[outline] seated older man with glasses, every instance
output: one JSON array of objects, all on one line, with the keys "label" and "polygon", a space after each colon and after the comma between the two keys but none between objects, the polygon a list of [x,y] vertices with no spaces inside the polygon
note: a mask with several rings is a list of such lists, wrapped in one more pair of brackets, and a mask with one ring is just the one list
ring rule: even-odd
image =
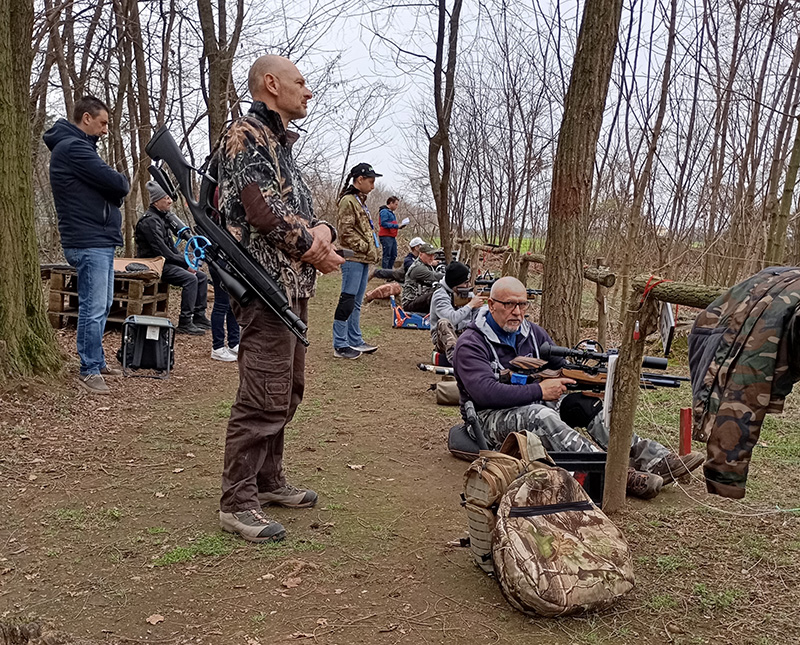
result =
[{"label": "seated older man with glasses", "polygon": [[[553,342],[545,330],[525,319],[528,304],[526,287],[514,277],[503,277],[494,283],[486,306],[480,309],[475,319],[458,339],[453,356],[453,360],[462,406],[468,401],[473,401],[490,450],[498,448],[509,433],[530,431],[538,436],[547,451],[593,452],[607,449],[609,436],[598,405],[593,417],[587,415],[586,430],[597,445],[565,423],[557,411],[560,400],[573,380],[566,378],[554,378],[523,385],[500,383],[500,370],[511,368],[510,361],[519,356],[539,357],[539,346]],[[689,454],[684,461],[659,443],[634,435],[630,454],[631,468],[628,475],[628,493],[643,498],[655,497],[664,484],[702,464]],[[546,366],[555,369],[561,368],[562,358]]]}]

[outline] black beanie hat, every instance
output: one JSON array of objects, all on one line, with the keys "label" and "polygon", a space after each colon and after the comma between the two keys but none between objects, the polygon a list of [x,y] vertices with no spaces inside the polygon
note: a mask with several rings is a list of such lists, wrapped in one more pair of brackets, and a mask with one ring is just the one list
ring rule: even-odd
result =
[{"label": "black beanie hat", "polygon": [[470,272],[469,267],[462,263],[454,261],[447,266],[445,273],[445,284],[452,289],[469,279]]}]

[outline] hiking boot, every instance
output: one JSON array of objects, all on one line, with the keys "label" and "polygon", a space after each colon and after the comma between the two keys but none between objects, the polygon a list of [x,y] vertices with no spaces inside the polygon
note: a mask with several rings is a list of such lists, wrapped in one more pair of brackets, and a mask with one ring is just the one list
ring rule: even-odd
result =
[{"label": "hiking boot", "polygon": [[110,394],[110,389],[107,385],[102,375],[98,374],[91,374],[87,375],[82,375],[78,377],[78,382],[87,390],[92,393],[106,395]]},{"label": "hiking boot", "polygon": [[194,336],[204,335],[206,330],[199,327],[190,322],[187,323],[181,324],[175,329],[175,334],[196,335]]},{"label": "hiking boot", "polygon": [[637,471],[629,467],[627,478],[626,491],[629,495],[643,499],[651,499],[658,495],[662,488],[664,482],[661,476],[652,473],[641,471]]},{"label": "hiking boot", "polygon": [[305,508],[312,507],[317,503],[318,497],[315,491],[308,489],[301,489],[287,484],[282,488],[269,492],[259,492],[258,497],[259,501],[263,506],[272,504],[292,508]]},{"label": "hiking boot", "polygon": [[378,348],[377,346],[374,346],[367,343],[364,343],[360,345],[352,348],[361,353],[368,354],[374,353]]},{"label": "hiking boot", "polygon": [[656,463],[651,472],[662,477],[665,485],[670,483],[694,470],[704,463],[705,458],[701,452],[692,452],[682,457],[673,452],[669,454]]},{"label": "hiking boot", "polygon": [[219,515],[221,528],[227,532],[237,534],[245,540],[256,543],[282,540],[285,536],[285,529],[279,522],[267,518],[260,509],[250,509],[248,510],[229,513],[220,511]]},{"label": "hiking boot", "polygon": [[350,347],[345,347],[341,348],[334,348],[334,357],[338,358],[355,359],[359,358],[361,356],[361,352],[357,350]]},{"label": "hiking boot", "polygon": [[211,354],[211,359],[224,362],[233,362],[237,360],[237,355],[231,352],[223,346],[223,347],[216,349],[212,349]]},{"label": "hiking boot", "polygon": [[198,316],[196,315],[192,317],[192,322],[195,326],[205,330],[211,329],[211,324],[210,320],[203,315]]},{"label": "hiking boot", "polygon": [[122,376],[123,373],[121,369],[112,368],[107,365],[100,369],[100,374],[105,377],[105,376],[114,377]]}]

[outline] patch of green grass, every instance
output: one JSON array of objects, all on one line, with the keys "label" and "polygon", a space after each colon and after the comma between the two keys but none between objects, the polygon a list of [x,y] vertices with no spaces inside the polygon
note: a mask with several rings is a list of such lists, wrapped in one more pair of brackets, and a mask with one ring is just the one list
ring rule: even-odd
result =
[{"label": "patch of green grass", "polygon": [[310,400],[304,400],[298,408],[293,419],[293,423],[301,423],[309,421],[317,417],[321,413],[322,405],[322,401],[318,397]]},{"label": "patch of green grass", "polygon": [[124,514],[120,508],[116,507],[111,507],[94,510],[81,508],[64,508],[55,510],[52,515],[54,521],[64,527],[76,530],[83,530],[91,528],[105,528],[115,525],[123,518]]},{"label": "patch of green grass", "polygon": [[728,589],[717,592],[710,591],[704,583],[696,583],[693,589],[693,593],[704,607],[709,610],[723,610],[732,606],[744,595],[742,591],[737,589]]},{"label": "patch of green grass", "polygon": [[251,616],[251,620],[254,624],[259,625],[262,623],[268,618],[269,614],[265,612],[260,612]]},{"label": "patch of green grass", "polygon": [[233,551],[234,543],[230,536],[220,533],[214,534],[204,534],[199,536],[192,542],[186,546],[175,547],[154,560],[153,565],[158,566],[165,566],[183,563],[193,560],[196,556],[219,557],[227,555]]},{"label": "patch of green grass", "polygon": [[111,508],[102,510],[100,513],[101,517],[109,522],[118,522],[122,519],[123,515],[122,511],[116,507]]},{"label": "patch of green grass", "polygon": [[217,417],[221,419],[225,419],[230,417],[231,409],[233,402],[232,400],[230,401],[221,401],[217,403],[216,408],[216,413]]},{"label": "patch of green grass", "polygon": [[187,493],[187,498],[194,500],[206,499],[214,497],[217,495],[216,489],[212,490],[200,488],[196,488],[191,490]]},{"label": "patch of green grass", "polygon": [[676,599],[671,594],[656,594],[646,601],[646,606],[654,611],[658,611],[675,608],[678,604]]},{"label": "patch of green grass", "polygon": [[460,411],[459,407],[455,406],[437,406],[437,413],[441,416],[449,418],[453,418],[460,417]]},{"label": "patch of green grass", "polygon": [[382,331],[381,327],[377,325],[362,325],[362,335],[365,340],[371,340],[377,338],[381,335]]},{"label": "patch of green grass", "polygon": [[334,511],[344,510],[346,508],[343,504],[335,503],[329,503],[325,508],[325,510]]},{"label": "patch of green grass", "polygon": [[684,568],[693,568],[693,565],[681,555],[671,554],[670,555],[658,556],[656,560],[656,564],[659,570],[666,573],[675,571]]},{"label": "patch of green grass", "polygon": [[156,535],[163,534],[167,533],[167,529],[163,527],[150,527],[146,529],[146,531],[149,535]]},{"label": "patch of green grass", "polygon": [[79,529],[83,529],[86,527],[87,515],[84,509],[59,509],[55,511],[55,519],[62,523],[69,524],[72,528]]}]

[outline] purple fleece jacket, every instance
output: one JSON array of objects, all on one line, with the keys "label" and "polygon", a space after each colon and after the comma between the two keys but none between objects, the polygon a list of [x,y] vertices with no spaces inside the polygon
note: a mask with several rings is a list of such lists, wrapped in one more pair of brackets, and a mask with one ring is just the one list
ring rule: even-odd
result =
[{"label": "purple fleece jacket", "polygon": [[[538,384],[516,385],[500,383],[496,378],[492,364],[496,359],[489,346],[489,342],[494,348],[502,368],[510,368],[510,361],[517,356],[539,356],[539,347],[545,343],[555,344],[544,329],[537,325],[524,321],[516,338],[516,349],[502,343],[487,322],[488,307],[484,306],[479,311],[475,320],[459,338],[455,348],[453,360],[462,406],[467,400],[471,400],[477,409],[503,409],[527,405],[541,400],[541,389]],[[547,366],[557,370],[563,361],[551,362]]]}]

